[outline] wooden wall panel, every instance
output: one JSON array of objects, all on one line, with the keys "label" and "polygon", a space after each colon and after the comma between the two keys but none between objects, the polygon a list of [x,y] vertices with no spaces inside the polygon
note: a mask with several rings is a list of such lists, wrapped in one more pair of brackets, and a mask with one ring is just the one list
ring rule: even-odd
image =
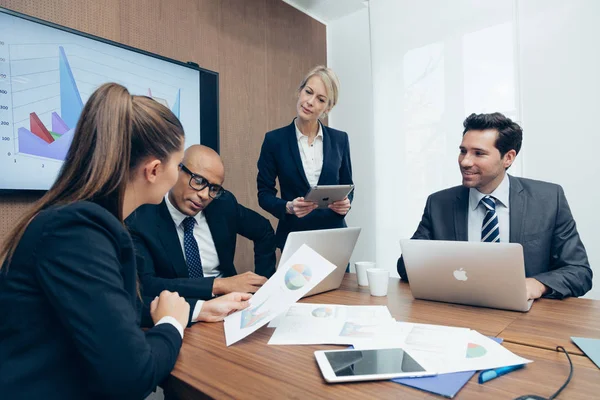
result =
[{"label": "wooden wall panel", "polygon": [[[234,1],[222,1],[222,9],[220,25],[220,31],[229,33],[220,37],[221,49],[219,55],[221,104],[227,106],[221,108],[221,141],[222,155],[226,168],[225,188],[235,188],[233,192],[240,203],[257,211],[256,188],[256,158],[249,156],[260,143],[260,137],[256,132],[265,131],[267,127],[267,110],[268,104],[266,89],[265,4],[265,0],[256,0],[239,7],[233,7]],[[251,244],[245,240],[240,240],[237,245],[235,264],[240,271],[253,265],[253,252]]]},{"label": "wooden wall panel", "polygon": [[112,40],[119,41],[120,37],[121,17],[120,8],[121,0],[100,0],[94,1],[84,0],[0,0],[0,6],[51,22],[108,39]]},{"label": "wooden wall panel", "polygon": [[[295,89],[303,74],[314,65],[326,63],[326,27],[280,0],[149,0],[0,0],[0,6],[168,57],[184,61],[193,61],[220,74],[220,98],[221,154],[226,166],[226,187],[233,192],[241,203],[265,215],[258,207],[256,192],[256,162],[265,132],[290,122],[294,115]],[[28,193],[1,193],[0,198],[0,243],[22,214],[40,195]],[[253,251],[251,242],[240,238],[236,255],[236,266],[240,272],[253,268]]]},{"label": "wooden wall panel", "polygon": [[[268,13],[267,17],[270,22],[267,28],[267,40],[268,58],[267,62],[268,90],[269,98],[280,99],[279,107],[273,107],[270,111],[268,123],[271,129],[289,124],[296,115],[295,108],[298,86],[305,74],[315,65],[326,65],[326,41],[322,38],[326,36],[325,26],[319,22],[307,16],[301,19],[294,17],[297,10],[278,0],[267,0],[268,6]],[[295,24],[290,24],[289,20],[296,20]]]}]

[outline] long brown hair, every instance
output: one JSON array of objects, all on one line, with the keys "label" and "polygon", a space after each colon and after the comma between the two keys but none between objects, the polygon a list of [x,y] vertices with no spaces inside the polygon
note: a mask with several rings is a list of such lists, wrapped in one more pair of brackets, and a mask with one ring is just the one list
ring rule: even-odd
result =
[{"label": "long brown hair", "polygon": [[175,115],[166,107],[148,97],[142,96],[132,96],[125,87],[115,83],[108,83],[99,87],[91,96],[84,107],[75,130],[73,140],[57,179],[49,190],[21,219],[8,236],[0,250],[0,270],[4,263],[8,265],[21,238],[31,220],[41,211],[53,205],[67,204],[78,201],[89,200],[100,204],[121,221],[125,189],[133,169],[146,157],[153,156],[165,162],[172,153],[181,148],[184,136],[182,125]]}]

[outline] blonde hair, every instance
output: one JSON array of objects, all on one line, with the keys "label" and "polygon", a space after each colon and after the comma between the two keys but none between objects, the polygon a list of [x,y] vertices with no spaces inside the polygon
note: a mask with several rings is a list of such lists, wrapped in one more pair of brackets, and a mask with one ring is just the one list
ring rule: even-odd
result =
[{"label": "blonde hair", "polygon": [[329,111],[331,111],[338,101],[340,83],[337,76],[332,69],[322,65],[318,65],[309,71],[299,85],[298,92],[302,91],[311,77],[318,76],[322,81],[325,87],[327,93],[328,105],[327,110],[323,113],[323,117],[327,115]]}]

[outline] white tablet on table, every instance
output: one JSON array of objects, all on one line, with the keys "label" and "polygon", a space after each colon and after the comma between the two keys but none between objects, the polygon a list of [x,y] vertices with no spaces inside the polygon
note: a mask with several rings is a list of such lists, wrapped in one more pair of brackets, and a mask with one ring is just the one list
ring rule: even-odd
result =
[{"label": "white tablet on table", "polygon": [[384,349],[360,350],[353,349],[322,351],[315,351],[315,357],[325,380],[330,383],[376,380],[386,380],[395,378],[416,377],[436,375],[435,373],[427,370],[413,358],[403,348],[386,348]]},{"label": "white tablet on table", "polygon": [[317,203],[319,209],[328,208],[329,203],[330,204],[337,201],[343,200],[351,193],[354,188],[354,185],[318,185],[311,188],[309,192],[304,196],[304,200]]}]

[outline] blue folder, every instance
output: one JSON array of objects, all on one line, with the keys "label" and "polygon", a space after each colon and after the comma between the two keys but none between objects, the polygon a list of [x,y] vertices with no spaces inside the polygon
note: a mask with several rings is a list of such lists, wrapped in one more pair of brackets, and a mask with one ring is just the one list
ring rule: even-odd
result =
[{"label": "blue folder", "polygon": [[575,337],[571,337],[571,339],[586,355],[599,369],[600,367],[600,339],[587,338]]},{"label": "blue folder", "polygon": [[[460,390],[472,377],[477,371],[467,371],[465,372],[450,373],[444,374],[439,374],[435,376],[415,378],[404,378],[392,379],[392,381],[407,386],[419,389],[436,394],[449,398],[453,398]],[[499,343],[502,343],[503,339],[494,337],[489,338]]]}]

